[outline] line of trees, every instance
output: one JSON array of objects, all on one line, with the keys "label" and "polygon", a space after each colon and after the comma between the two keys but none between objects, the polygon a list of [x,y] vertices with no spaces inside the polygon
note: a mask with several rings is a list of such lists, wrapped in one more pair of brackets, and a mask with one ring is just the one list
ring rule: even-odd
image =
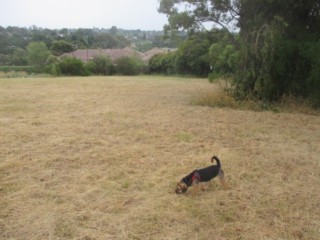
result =
[{"label": "line of trees", "polygon": [[163,31],[122,30],[114,26],[109,29],[100,29],[96,28],[90,29],[55,29],[57,30],[37,28],[36,26],[29,28],[10,27],[4,28],[0,26],[0,66],[23,66],[28,64],[27,47],[31,42],[43,42],[53,55],[58,56],[66,52],[70,52],[76,49],[84,49],[89,48],[93,49],[100,48],[104,49],[111,48],[122,48],[131,45],[135,45],[138,51],[146,51],[155,47],[176,47],[176,41],[163,37]]},{"label": "line of trees", "polygon": [[[194,45],[198,41],[192,42],[198,32],[205,31],[205,26],[210,23],[222,30],[224,36],[218,42],[206,37],[207,43],[202,40],[203,48],[208,48],[206,53],[201,52],[197,61],[207,60],[212,74],[224,74],[233,75],[235,90],[234,95],[239,98],[245,98],[249,95],[264,101],[275,101],[287,94],[304,97],[311,99],[315,106],[320,107],[320,0],[285,0],[281,1],[267,0],[248,1],[244,0],[213,0],[209,1],[203,0],[160,0],[159,11],[167,15],[169,24],[165,28],[167,32],[173,33],[182,29],[187,30],[193,37],[189,39],[190,47],[196,51]],[[193,64],[187,67],[196,69],[205,73],[206,70],[202,70]],[[175,64],[184,60],[176,56]]]},{"label": "line of trees", "polygon": [[176,51],[165,54],[157,54],[151,58],[148,65],[150,73],[169,74],[193,75],[203,77],[208,77],[212,80],[222,75],[226,76],[226,75],[230,76],[235,73],[235,70],[238,58],[239,51],[235,47],[228,37],[228,33],[224,30],[214,29],[213,30],[194,33],[190,34],[189,38],[181,43],[179,47]]}]

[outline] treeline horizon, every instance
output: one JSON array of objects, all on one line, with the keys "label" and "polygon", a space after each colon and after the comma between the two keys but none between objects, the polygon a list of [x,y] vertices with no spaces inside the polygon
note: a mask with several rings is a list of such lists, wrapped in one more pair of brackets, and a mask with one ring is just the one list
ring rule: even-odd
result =
[{"label": "treeline horizon", "polygon": [[[177,47],[177,41],[164,37],[164,32],[155,30],[142,30],[138,29],[134,30],[129,30],[118,28],[115,25],[110,28],[65,28],[55,29],[43,28],[35,26],[27,27],[18,27],[12,26],[4,27],[0,26],[0,65],[8,65],[8,61],[3,55],[11,55],[17,48],[25,49],[30,42],[44,42],[50,50],[55,41],[65,41],[68,43],[72,44],[74,49],[95,48],[122,48],[128,46],[134,46],[139,51],[143,52],[151,49],[155,47],[164,47],[173,48]],[[181,37],[186,37],[186,34],[181,33]],[[10,64],[9,65],[16,65],[14,63]]]}]

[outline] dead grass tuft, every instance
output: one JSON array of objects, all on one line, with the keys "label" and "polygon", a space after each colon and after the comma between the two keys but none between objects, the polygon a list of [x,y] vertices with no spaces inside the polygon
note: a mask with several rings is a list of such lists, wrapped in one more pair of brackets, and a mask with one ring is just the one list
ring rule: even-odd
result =
[{"label": "dead grass tuft", "polygon": [[[312,115],[235,110],[228,108],[210,108],[188,104],[196,94],[212,91],[220,94],[218,85],[210,84],[205,80],[155,77],[87,77],[89,78],[21,79],[0,79],[0,239],[216,239],[318,239],[320,235],[320,208],[319,201],[320,167],[319,163],[320,147],[319,118]],[[209,166],[212,154],[216,154],[221,158],[230,190],[224,190],[217,181],[213,181],[207,191],[194,196],[189,192],[182,196],[172,193],[178,180],[195,168]]]},{"label": "dead grass tuft", "polygon": [[313,108],[311,104],[308,100],[291,96],[283,96],[279,102],[266,104],[266,103],[253,100],[249,98],[245,100],[235,100],[234,98],[225,87],[221,86],[221,84],[216,84],[214,91],[210,88],[202,91],[196,92],[193,98],[192,103],[196,105],[203,106],[223,108],[227,108],[243,110],[264,111],[282,112],[289,113],[299,113],[313,115],[320,115],[320,110]]},{"label": "dead grass tuft", "polygon": [[312,107],[312,105],[309,100],[301,98],[288,95],[289,96],[283,96],[283,97],[278,105],[275,106],[281,111],[291,113],[299,113],[312,115],[316,115],[316,116],[320,115],[320,111],[319,110]]},{"label": "dead grass tuft", "polygon": [[235,101],[235,99],[224,91],[220,90],[222,91],[208,91],[199,93],[199,95],[195,97],[195,98],[193,103],[196,105],[213,107],[224,108],[238,108],[239,104]]},{"label": "dead grass tuft", "polygon": [[25,78],[29,76],[31,74],[26,73],[28,72],[22,71],[17,71],[1,72],[0,70],[0,78]]}]

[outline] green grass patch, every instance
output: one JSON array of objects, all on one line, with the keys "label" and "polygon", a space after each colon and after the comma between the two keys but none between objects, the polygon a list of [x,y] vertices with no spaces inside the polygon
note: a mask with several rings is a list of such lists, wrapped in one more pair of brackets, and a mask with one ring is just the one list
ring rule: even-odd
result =
[{"label": "green grass patch", "polygon": [[39,71],[36,67],[32,66],[0,66],[0,72],[21,72],[34,73],[38,73]]}]

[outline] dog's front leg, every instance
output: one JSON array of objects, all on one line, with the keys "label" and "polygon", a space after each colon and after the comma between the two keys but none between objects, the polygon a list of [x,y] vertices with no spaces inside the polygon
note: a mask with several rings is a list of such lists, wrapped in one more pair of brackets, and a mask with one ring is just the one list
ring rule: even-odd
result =
[{"label": "dog's front leg", "polygon": [[206,182],[201,185],[201,189],[202,191],[206,191],[209,185],[209,184],[210,183]]},{"label": "dog's front leg", "polygon": [[193,197],[194,196],[198,194],[200,189],[200,183],[196,178],[192,183],[192,185],[191,185],[193,189],[192,190],[193,195],[192,193]]}]

